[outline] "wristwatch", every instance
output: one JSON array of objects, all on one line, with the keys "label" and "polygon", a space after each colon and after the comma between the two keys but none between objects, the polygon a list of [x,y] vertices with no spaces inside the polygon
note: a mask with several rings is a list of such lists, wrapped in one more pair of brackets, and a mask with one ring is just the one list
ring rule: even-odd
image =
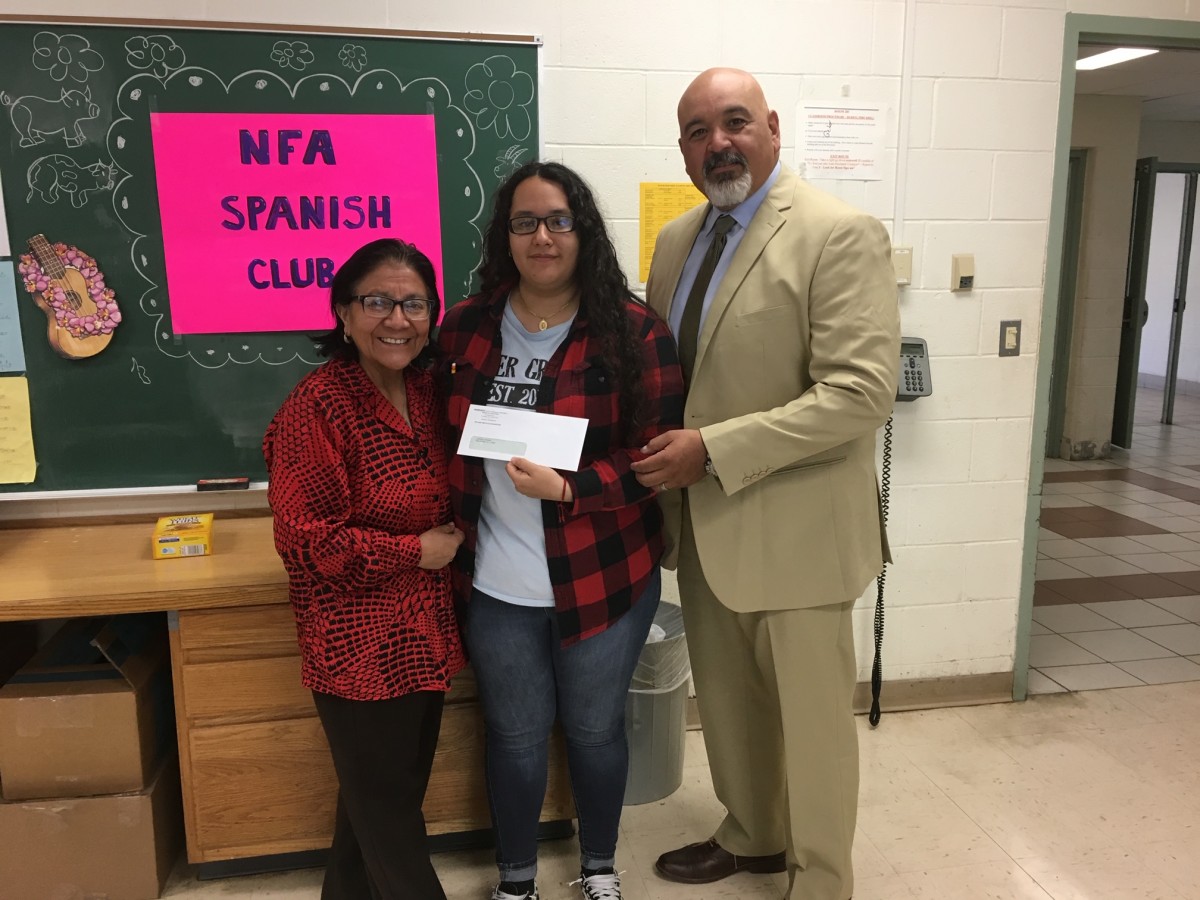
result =
[{"label": "wristwatch", "polygon": [[711,456],[706,455],[704,466],[704,471],[706,476],[711,476],[719,482],[720,480],[716,472],[712,461]]}]

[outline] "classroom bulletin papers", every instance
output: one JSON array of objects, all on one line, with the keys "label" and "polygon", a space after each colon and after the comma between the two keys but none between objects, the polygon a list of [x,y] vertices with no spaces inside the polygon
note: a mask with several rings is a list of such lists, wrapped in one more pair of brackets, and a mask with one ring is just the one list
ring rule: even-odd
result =
[{"label": "classroom bulletin papers", "polygon": [[32,483],[36,474],[36,463],[34,455],[30,413],[30,405],[27,379],[22,376],[0,377],[0,483]]},{"label": "classroom bulletin papers", "polygon": [[18,373],[26,371],[18,311],[17,280],[12,260],[0,258],[0,373]]},{"label": "classroom bulletin papers", "polygon": [[688,210],[706,201],[704,195],[689,182],[653,183],[645,182],[640,184],[640,232],[639,275],[641,282],[645,283],[648,277],[652,255],[657,237],[664,225]]}]

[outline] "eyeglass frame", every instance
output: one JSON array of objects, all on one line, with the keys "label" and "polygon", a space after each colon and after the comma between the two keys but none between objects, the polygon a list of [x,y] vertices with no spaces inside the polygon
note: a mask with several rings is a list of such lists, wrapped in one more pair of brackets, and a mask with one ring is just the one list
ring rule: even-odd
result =
[{"label": "eyeglass frame", "polygon": [[[402,313],[410,322],[426,321],[431,318],[436,302],[430,298],[410,297],[395,299],[379,294],[368,294],[364,295],[354,295],[349,298],[350,302],[358,301],[365,315],[374,319],[384,320],[390,317],[398,306]],[[369,299],[373,299],[389,301],[392,305],[385,315],[380,316],[368,310],[365,301]],[[409,311],[405,311],[404,305],[410,303],[421,303],[425,311],[424,315],[411,315]]]},{"label": "eyeglass frame", "polygon": [[[521,215],[510,218],[507,224],[509,232],[515,235],[526,236],[536,233],[541,226],[545,225],[548,232],[557,234],[570,233],[574,231],[577,223],[577,217],[573,215],[564,213],[555,213],[545,216]],[[526,231],[517,231],[514,222],[523,221],[534,221],[534,227]],[[569,223],[569,227],[562,229],[553,228],[550,224],[550,219],[566,219]]]}]

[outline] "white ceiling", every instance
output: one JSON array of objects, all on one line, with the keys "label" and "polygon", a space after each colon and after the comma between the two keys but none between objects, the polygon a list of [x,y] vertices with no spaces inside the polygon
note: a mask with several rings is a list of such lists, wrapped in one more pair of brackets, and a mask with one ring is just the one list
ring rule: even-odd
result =
[{"label": "white ceiling", "polygon": [[[1105,68],[1076,72],[1076,93],[1133,96],[1144,98],[1142,110],[1144,120],[1200,122],[1200,51],[1165,49],[1155,54]],[[1078,58],[1090,56],[1110,47],[1095,45],[1080,45]]]}]

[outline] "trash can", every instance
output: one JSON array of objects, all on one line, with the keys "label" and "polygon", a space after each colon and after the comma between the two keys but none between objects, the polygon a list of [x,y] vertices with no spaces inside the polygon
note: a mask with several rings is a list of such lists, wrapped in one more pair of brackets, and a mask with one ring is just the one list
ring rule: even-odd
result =
[{"label": "trash can", "polygon": [[656,612],[650,635],[640,654],[627,697],[626,720],[629,748],[629,766],[624,805],[636,805],[659,800],[674,792],[682,783],[688,680],[690,670],[681,609],[677,604],[661,602]]}]

